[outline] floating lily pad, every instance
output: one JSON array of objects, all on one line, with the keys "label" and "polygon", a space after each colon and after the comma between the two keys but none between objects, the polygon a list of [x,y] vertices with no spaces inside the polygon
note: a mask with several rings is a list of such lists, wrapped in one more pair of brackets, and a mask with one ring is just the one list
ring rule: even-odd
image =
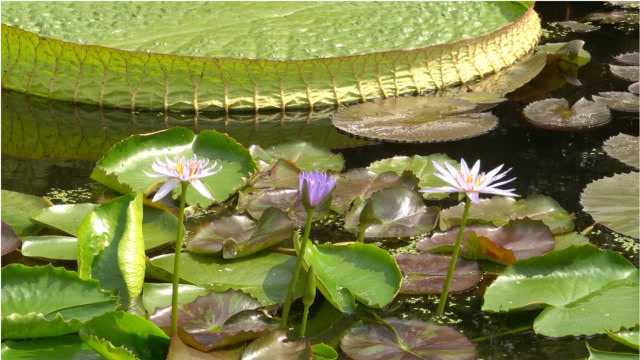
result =
[{"label": "floating lily pad", "polygon": [[610,333],[608,334],[611,338],[620,343],[635,349],[640,349],[640,332],[637,328],[633,330],[622,330],[624,331]]},{"label": "floating lily pad", "polygon": [[[182,340],[201,351],[208,351],[237,344],[258,337],[262,333],[273,328],[273,322],[255,310],[262,306],[260,302],[243,293],[236,291],[228,291],[223,293],[214,292],[198,297],[193,302],[180,304],[178,312],[178,327],[180,328]],[[171,327],[171,305],[157,310],[148,318],[167,333]]]},{"label": "floating lily pad", "polygon": [[594,31],[599,29],[599,27],[591,24],[578,22],[578,21],[569,20],[567,21],[562,21],[551,23],[551,25],[555,25],[565,29],[567,29],[573,32],[583,33],[588,32]]},{"label": "floating lily pad", "polygon": [[358,234],[362,226],[366,227],[365,238],[380,238],[409,237],[427,233],[435,227],[439,209],[435,207],[427,207],[420,195],[413,190],[401,187],[382,189],[375,193],[367,200],[357,202],[345,216],[345,230]]},{"label": "floating lily pad", "polygon": [[588,245],[580,247],[571,247],[564,250],[552,252],[544,256],[523,260],[507,268],[487,289],[484,296],[483,311],[505,311],[546,305],[545,310],[534,320],[534,329],[537,333],[548,336],[587,335],[620,330],[621,327],[632,327],[638,323],[638,278],[637,269],[622,256],[612,251],[604,251]]},{"label": "floating lily pad", "polygon": [[[555,241],[553,235],[547,226],[541,221],[526,219],[522,220],[514,220],[501,227],[485,226],[470,226],[466,228],[462,244],[462,252],[465,257],[472,259],[487,259],[503,263],[506,259],[500,256],[500,249],[510,251],[514,257],[512,261],[543,255],[554,249]],[[440,252],[451,252],[458,233],[458,228],[454,228],[446,232],[434,234],[418,242],[417,247],[421,251]],[[483,246],[482,242],[478,242],[478,238],[483,238],[494,244],[498,252],[493,252],[494,248],[490,244]]]},{"label": "floating lily pad", "polygon": [[3,339],[32,338],[55,336],[76,332],[84,322],[107,312],[115,310],[117,306],[116,299],[112,294],[101,289],[97,281],[80,279],[75,272],[49,266],[28,267],[20,264],[11,264],[2,268],[2,335]]},{"label": "floating lily pad", "polygon": [[614,352],[604,351],[592,348],[587,342],[587,348],[589,352],[589,358],[586,360],[636,360],[638,356],[637,354],[630,353]]},{"label": "floating lily pad", "polygon": [[21,251],[23,256],[59,260],[77,260],[78,245],[78,241],[76,237],[56,235],[43,235],[41,236],[29,236],[23,237],[23,243]]},{"label": "floating lily pad", "polygon": [[554,237],[555,241],[555,245],[553,250],[556,251],[562,250],[572,246],[582,246],[590,244],[589,238],[581,233],[575,232],[571,232],[566,234],[557,235]]},{"label": "floating lily pad", "polygon": [[222,350],[207,352],[198,350],[187,345],[176,335],[171,337],[168,353],[166,360],[239,360],[241,357],[243,349],[242,347],[226,350]]},{"label": "floating lily pad", "polygon": [[288,340],[286,331],[281,330],[277,330],[266,334],[250,343],[245,349],[242,355],[241,359],[246,360],[270,360],[274,359],[283,360],[304,360],[311,359],[311,349],[309,345],[306,341],[299,341]]},{"label": "floating lily pad", "polygon": [[534,102],[526,106],[523,112],[528,121],[535,126],[545,129],[567,131],[573,131],[590,129],[603,126],[607,124],[611,121],[611,115],[607,106],[603,104],[581,98],[570,108],[567,100],[551,98]]},{"label": "floating lily pad", "polygon": [[251,181],[251,185],[253,188],[264,189],[268,189],[285,188],[296,189],[298,185],[298,177],[301,170],[293,163],[287,160],[282,159],[278,159],[270,166],[267,165],[258,173],[254,177]]},{"label": "floating lily pad", "polygon": [[409,185],[408,179],[402,177],[392,172],[388,172],[377,174],[367,169],[361,168],[351,170],[340,175],[336,182],[336,185],[331,196],[331,209],[342,214],[348,210],[354,200],[358,198],[363,199],[369,198],[375,192],[385,188],[392,187],[403,184]]},{"label": "floating lily pad", "polygon": [[[455,167],[458,166],[458,162],[450,158],[444,154],[432,154],[427,156],[415,155],[411,157],[405,156],[397,156],[372,162],[367,168],[377,174],[381,174],[385,172],[392,171],[401,176],[406,170],[412,173],[417,177],[419,181],[418,185],[420,188],[446,186],[446,182],[435,176],[436,170],[433,165],[433,161],[441,163],[447,162]],[[436,200],[446,198],[449,194],[423,193],[423,198]]]},{"label": "floating lily pad", "polygon": [[41,197],[5,190],[1,190],[1,212],[2,221],[10,226],[15,231],[17,235],[27,235],[36,233],[40,229],[39,225],[35,223],[30,219],[43,209],[51,205],[48,201]]},{"label": "floating lily pad", "polygon": [[[445,359],[468,360],[476,359],[477,357],[474,345],[464,336],[451,327],[435,325],[434,323],[414,320],[402,320],[390,318],[384,320],[387,325],[368,323],[354,325],[341,340],[341,348],[351,359],[358,360],[416,359],[447,360]],[[391,331],[388,326],[392,327],[396,331]]]},{"label": "floating lily pad", "polygon": [[640,66],[640,53],[638,52],[628,52],[630,53],[625,53],[615,56],[615,60],[626,65],[636,66]]},{"label": "floating lily pad", "polygon": [[291,238],[293,232],[294,224],[283,211],[275,208],[267,208],[257,222],[246,216],[240,215],[233,215],[215,220],[199,229],[192,239],[187,244],[187,251],[202,254],[214,254],[222,252],[224,259],[247,256]]},{"label": "floating lily pad", "polygon": [[638,82],[640,79],[639,71],[640,73],[640,66],[628,66],[609,64],[609,68],[612,74],[619,78],[629,81],[634,82]]},{"label": "floating lily pad", "polygon": [[31,218],[44,225],[49,226],[66,233],[75,236],[77,235],[77,230],[85,216],[95,209],[96,204],[88,203],[84,203],[80,204],[70,204],[56,205],[45,208]]},{"label": "floating lily pad", "polygon": [[[402,286],[400,290],[400,294],[440,294],[442,290],[447,273],[451,257],[442,255],[435,255],[424,253],[419,254],[401,254],[394,256],[403,274]],[[452,293],[456,293],[463,292],[472,288],[478,284],[482,278],[479,267],[477,262],[459,259],[455,270],[449,290]]]},{"label": "floating lily pad", "polygon": [[[258,190],[247,192],[241,192],[238,201],[238,210],[242,211],[246,211],[249,215],[255,219],[260,219],[268,208],[275,208],[280,210],[287,214],[290,219],[297,225],[304,224],[307,214],[305,209],[299,198],[297,189],[258,189]],[[321,218],[325,213],[324,208],[320,207],[314,213],[314,218]]]},{"label": "floating lily pad", "polygon": [[603,145],[603,150],[610,156],[629,166],[639,169],[640,167],[640,152],[639,137],[625,134],[619,134],[606,140]]},{"label": "floating lily pad", "polygon": [[640,82],[636,82],[628,86],[628,91],[633,94],[638,95],[640,94]]},{"label": "floating lily pad", "polygon": [[305,142],[290,143],[275,145],[265,149],[253,144],[249,150],[251,154],[261,170],[273,165],[278,159],[288,160],[302,170],[307,171],[323,171],[340,172],[344,167],[344,160],[341,154],[333,154],[330,150]]},{"label": "floating lily pad", "polygon": [[625,112],[632,112],[637,113],[640,109],[640,101],[638,96],[633,94],[629,92],[622,92],[612,91],[610,92],[599,92],[598,95],[600,96],[593,95],[592,97],[595,102],[604,104],[608,107],[613,110]]},{"label": "floating lily pad", "polygon": [[611,177],[606,177],[595,181],[587,185],[582,193],[580,202],[585,212],[589,213],[595,221],[615,231],[631,237],[639,238],[640,214],[640,200],[637,195],[640,191],[638,173],[634,172],[626,174],[617,174]]},{"label": "floating lily pad", "polygon": [[[171,304],[172,292],[172,283],[145,283],[143,288],[142,303],[145,310],[150,314],[156,312],[157,309],[169,306]],[[179,284],[178,289],[179,294],[178,303],[182,305],[193,302],[197,298],[208,294],[212,291],[201,287],[188,284]]]},{"label": "floating lily pad", "polygon": [[469,84],[468,87],[472,92],[480,92],[496,94],[500,96],[504,96],[520,88],[528,83],[541,73],[547,63],[547,54],[538,54],[529,57],[509,67],[488,76],[475,83]]},{"label": "floating lily pad", "polygon": [[623,10],[615,10],[608,12],[596,12],[592,13],[587,16],[587,20],[599,22],[605,24],[615,24],[634,23],[638,23],[638,16],[637,12],[630,12]]},{"label": "floating lily pad", "polygon": [[82,341],[78,335],[66,335],[37,339],[14,341],[3,341],[1,355],[6,359],[21,360],[58,359],[93,360],[103,360],[104,358],[93,350],[89,345]]},{"label": "floating lily pad", "polygon": [[[528,218],[534,220],[540,220],[550,229],[553,234],[561,234],[573,231],[574,227],[573,216],[561,207],[556,201],[549,197],[538,195],[519,200],[503,197],[495,197],[486,199],[482,199],[477,203],[471,205],[469,212],[469,223],[490,223],[496,226],[502,226],[507,224],[510,220]],[[439,224],[440,230],[446,230],[454,226],[459,225],[463,209],[463,203],[456,206],[440,211]]]},{"label": "floating lily pad", "polygon": [[12,228],[4,222],[1,222],[1,236],[0,240],[1,248],[1,255],[3,256],[12,252],[20,248],[21,243],[20,239]]},{"label": "floating lily pad", "polygon": [[[202,179],[217,202],[223,201],[240,188],[245,185],[246,180],[255,169],[255,164],[248,151],[238,143],[227,135],[211,130],[205,130],[196,135],[189,129],[177,127],[149,134],[134,135],[114,145],[96,165],[92,173],[91,178],[115,190],[123,192],[135,191],[142,192],[151,192],[163,180],[146,175],[151,171],[151,164],[158,159],[182,157],[190,157],[194,154],[201,158],[219,162],[221,169],[213,175]],[[211,205],[212,201],[203,196],[190,186],[187,190],[186,200],[188,204]],[[174,193],[179,194],[179,186]]]},{"label": "floating lily pad", "polygon": [[558,43],[548,43],[538,46],[536,50],[537,52],[547,54],[550,58],[548,61],[560,60],[559,61],[565,65],[560,64],[562,68],[569,64],[580,67],[590,62],[591,56],[589,52],[584,49],[585,42],[582,40],[571,40],[573,41]]},{"label": "floating lily pad", "polygon": [[354,135],[377,140],[403,142],[443,142],[475,137],[486,133],[494,129],[498,123],[498,118],[490,113],[481,113],[476,111],[477,105],[470,101],[451,97],[431,96],[421,96],[417,97],[403,97],[380,100],[354,105],[340,110],[333,115],[332,122],[338,129]]}]

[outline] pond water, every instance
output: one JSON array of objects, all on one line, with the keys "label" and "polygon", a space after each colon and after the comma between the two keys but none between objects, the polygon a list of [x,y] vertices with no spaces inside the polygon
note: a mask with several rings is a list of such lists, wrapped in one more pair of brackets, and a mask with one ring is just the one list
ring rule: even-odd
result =
[{"label": "pond water", "polygon": [[[229,117],[206,114],[193,115],[132,113],[50,102],[5,91],[2,96],[2,188],[50,197],[56,203],[89,201],[99,196],[100,187],[88,179],[96,159],[116,141],[132,133],[141,133],[164,128],[168,125],[180,125],[202,129],[211,128],[228,132],[245,145],[256,143],[264,146],[286,141],[303,140],[330,147],[344,156],[348,169],[367,166],[372,161],[398,155],[445,153],[453,158],[482,159],[484,166],[489,168],[505,163],[518,179],[514,185],[520,195],[544,194],[553,197],[566,209],[576,214],[576,226],[580,230],[591,225],[592,219],[580,210],[579,194],[590,181],[617,173],[628,172],[630,168],[603,153],[601,147],[603,140],[620,133],[638,136],[638,114],[612,112],[612,123],[600,129],[576,133],[547,131],[534,128],[523,119],[522,110],[529,102],[549,97],[564,97],[571,103],[600,91],[623,91],[630,84],[611,75],[607,67],[614,55],[638,50],[638,25],[602,25],[600,30],[587,33],[572,33],[548,38],[553,42],[583,39],[592,57],[591,62],[580,69],[578,76],[584,86],[576,87],[553,78],[538,78],[531,84],[511,95],[509,100],[493,110],[500,120],[500,126],[489,134],[473,139],[448,143],[415,145],[366,142],[335,131],[329,120],[330,112],[307,114],[244,115],[240,117]],[[490,316],[479,311],[482,301],[482,285],[478,291],[452,297],[454,305],[446,320],[476,342],[482,359],[578,359],[587,357],[586,340],[599,349],[610,350],[623,349],[605,336],[554,339],[535,335],[527,329],[539,311]],[[602,8],[595,3],[538,3],[536,7],[545,23],[571,19],[580,20],[588,13]],[[435,310],[434,297],[400,297],[388,309],[389,314],[403,318],[428,319]],[[638,242],[615,234],[604,228],[596,226],[589,239],[601,247],[618,250],[634,262],[638,263]],[[322,231],[317,235],[326,238],[345,235]]]}]

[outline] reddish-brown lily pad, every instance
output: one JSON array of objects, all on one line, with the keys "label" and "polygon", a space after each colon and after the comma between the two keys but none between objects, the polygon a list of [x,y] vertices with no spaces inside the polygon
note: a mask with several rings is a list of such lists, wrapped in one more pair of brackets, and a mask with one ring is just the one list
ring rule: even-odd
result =
[{"label": "reddish-brown lily pad", "polygon": [[198,350],[187,345],[177,336],[173,336],[171,339],[168,355],[166,360],[239,360],[241,357],[243,348],[241,347],[228,350],[223,350],[207,352]]},{"label": "reddish-brown lily pad", "polygon": [[[395,256],[397,262],[403,275],[402,285],[400,290],[400,294],[439,294],[442,290],[451,258],[450,256],[422,253],[418,254],[399,254]],[[478,284],[482,278],[479,267],[477,262],[459,259],[457,263],[452,282],[449,291],[453,293],[463,292],[472,288]]]},{"label": "reddish-brown lily pad", "polygon": [[[441,360],[469,360],[477,358],[475,347],[465,336],[448,326],[440,326],[430,322],[411,320],[401,320],[393,318],[384,319],[386,324],[376,323],[361,323],[350,328],[341,341],[341,348],[351,359],[358,360],[413,360],[418,359]],[[393,327],[395,332],[388,328]]]},{"label": "reddish-brown lily pad", "polygon": [[277,330],[265,334],[252,342],[246,347],[242,355],[242,360],[312,360],[311,348],[308,342],[304,341],[292,341],[288,339],[285,331],[281,330]]}]

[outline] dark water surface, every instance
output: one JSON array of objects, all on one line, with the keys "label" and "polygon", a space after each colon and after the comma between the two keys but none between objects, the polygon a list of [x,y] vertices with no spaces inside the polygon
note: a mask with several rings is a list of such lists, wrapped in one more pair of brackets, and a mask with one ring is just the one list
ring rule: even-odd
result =
[{"label": "dark water surface", "polygon": [[[485,169],[505,163],[518,179],[515,184],[520,195],[543,194],[551,196],[570,212],[575,212],[578,231],[592,224],[590,217],[582,212],[579,202],[580,192],[590,181],[617,173],[631,171],[629,167],[605,155],[601,149],[603,140],[620,133],[638,136],[638,115],[612,112],[613,121],[604,128],[578,133],[551,132],[533,128],[523,119],[522,110],[528,102],[549,97],[565,97],[570,103],[601,91],[624,91],[629,83],[612,76],[607,68],[614,55],[638,50],[638,25],[601,25],[601,29],[590,33],[576,33],[548,38],[550,42],[584,39],[592,61],[578,72],[584,86],[576,87],[551,78],[538,78],[531,84],[511,95],[509,100],[493,110],[500,120],[500,127],[483,137],[450,143],[416,145],[371,143],[339,133],[332,127],[329,119],[330,113],[246,116],[241,119],[201,114],[196,119],[191,115],[130,113],[125,111],[101,109],[51,102],[5,91],[2,95],[2,188],[51,197],[54,202],[76,202],[93,200],[98,186],[87,180],[96,159],[116,141],[130,134],[158,130],[170,125],[182,125],[199,129],[212,128],[229,133],[245,145],[256,143],[264,146],[292,140],[304,140],[327,146],[344,155],[348,168],[363,167],[373,161],[397,155],[445,153],[454,158],[481,159]],[[464,294],[453,299],[455,312],[449,316],[451,323],[476,342],[483,359],[578,359],[586,357],[586,340],[599,349],[621,349],[605,336],[554,339],[535,335],[529,331],[508,335],[500,334],[531,324],[538,311],[504,315],[488,315],[479,311],[482,299],[480,290],[473,294]],[[545,23],[569,19],[580,20],[591,11],[611,10],[598,3],[538,3],[536,7]],[[389,315],[415,319],[428,319],[435,308],[430,297],[408,297],[397,300],[390,308]],[[638,263],[638,242],[619,236],[597,226],[589,239],[603,247],[617,250]]]}]

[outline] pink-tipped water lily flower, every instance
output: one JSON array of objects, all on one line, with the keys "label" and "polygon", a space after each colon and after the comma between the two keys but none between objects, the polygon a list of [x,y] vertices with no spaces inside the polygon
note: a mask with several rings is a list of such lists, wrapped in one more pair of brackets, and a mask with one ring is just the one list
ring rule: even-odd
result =
[{"label": "pink-tipped water lily flower", "polygon": [[332,176],[323,172],[314,171],[310,172],[303,172],[298,175],[299,184],[298,188],[303,204],[307,208],[314,208],[321,204],[326,199],[333,189],[335,187],[336,181]]},{"label": "pink-tipped water lily flower", "polygon": [[486,173],[480,171],[480,160],[476,161],[470,170],[463,158],[461,159],[459,169],[457,169],[445,161],[443,165],[434,161],[433,163],[436,170],[435,175],[446,183],[448,186],[425,188],[419,191],[426,193],[462,193],[466,194],[472,203],[478,203],[480,194],[489,194],[510,197],[517,197],[518,195],[514,193],[515,189],[502,189],[498,187],[514,181],[516,177],[501,181],[512,169],[501,172],[503,165],[497,167]]},{"label": "pink-tipped water lily flower", "polygon": [[191,159],[180,157],[174,160],[165,157],[164,161],[156,160],[152,165],[153,172],[144,172],[148,176],[158,178],[166,178],[166,182],[158,189],[151,201],[155,202],[163,198],[182,182],[188,183],[202,195],[213,201],[213,197],[206,186],[200,179],[213,175],[221,169],[221,165],[216,161],[211,162],[207,159],[200,159],[194,154]]}]

